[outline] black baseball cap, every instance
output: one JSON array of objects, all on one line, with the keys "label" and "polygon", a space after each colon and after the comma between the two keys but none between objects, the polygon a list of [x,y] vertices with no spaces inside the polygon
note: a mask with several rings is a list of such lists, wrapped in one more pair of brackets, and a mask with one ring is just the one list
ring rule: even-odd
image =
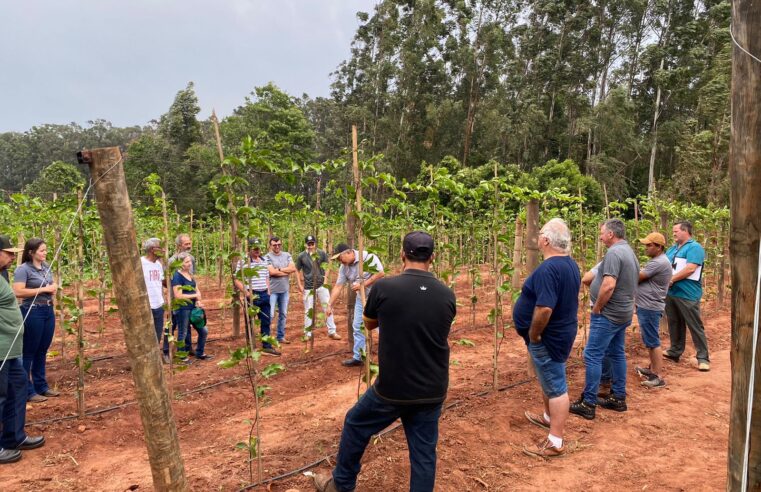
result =
[{"label": "black baseball cap", "polygon": [[434,240],[429,234],[423,231],[414,231],[407,234],[403,240],[403,248],[405,256],[411,260],[426,261],[430,258],[434,250]]},{"label": "black baseball cap", "polygon": [[333,254],[334,255],[330,258],[334,260],[337,259],[339,255],[346,251],[351,249],[347,244],[343,243],[339,243],[334,249]]},{"label": "black baseball cap", "polygon": [[4,235],[0,235],[0,250],[5,251],[11,253],[18,253],[24,250],[21,248],[14,247],[11,242],[9,237]]},{"label": "black baseball cap", "polygon": [[316,243],[316,238],[312,235],[307,235],[305,238],[305,244],[308,243],[313,242],[311,243]]},{"label": "black baseball cap", "polygon": [[261,246],[261,242],[259,238],[251,237],[247,240],[249,248],[253,249],[254,248],[260,248]]}]

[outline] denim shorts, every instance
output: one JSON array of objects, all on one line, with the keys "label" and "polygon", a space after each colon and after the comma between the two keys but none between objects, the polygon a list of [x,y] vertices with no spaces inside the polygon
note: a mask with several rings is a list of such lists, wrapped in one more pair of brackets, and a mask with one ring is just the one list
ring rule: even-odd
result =
[{"label": "denim shorts", "polygon": [[642,340],[645,346],[650,349],[659,347],[661,346],[659,334],[659,325],[662,315],[662,311],[651,310],[638,307],[636,309],[639,326]]},{"label": "denim shorts", "polygon": [[552,399],[566,394],[568,390],[566,380],[566,363],[554,361],[550,356],[542,341],[537,343],[529,342],[528,349],[535,367],[537,376],[546,397]]}]

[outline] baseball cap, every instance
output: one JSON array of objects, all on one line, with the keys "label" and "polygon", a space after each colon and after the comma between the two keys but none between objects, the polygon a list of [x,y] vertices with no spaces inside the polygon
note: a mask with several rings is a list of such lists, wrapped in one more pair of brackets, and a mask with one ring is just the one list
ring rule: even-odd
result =
[{"label": "baseball cap", "polygon": [[305,244],[308,243],[312,242],[316,243],[316,238],[312,235],[307,235],[305,238]]},{"label": "baseball cap", "polygon": [[10,240],[8,236],[0,235],[0,250],[12,253],[18,253],[24,250],[21,248],[14,247]]},{"label": "baseball cap", "polygon": [[665,237],[661,233],[653,232],[649,234],[643,239],[639,239],[640,242],[644,244],[654,243],[665,247],[666,243]]},{"label": "baseball cap", "polygon": [[333,255],[331,258],[333,260],[337,259],[342,253],[350,249],[351,249],[347,244],[343,243],[340,243],[334,248]]},{"label": "baseball cap", "polygon": [[406,257],[413,260],[426,261],[431,257],[434,249],[434,240],[428,233],[421,231],[414,231],[407,234],[403,240],[403,249]]},{"label": "baseball cap", "polygon": [[258,248],[261,246],[261,242],[259,238],[250,237],[247,241],[248,243],[249,248]]}]

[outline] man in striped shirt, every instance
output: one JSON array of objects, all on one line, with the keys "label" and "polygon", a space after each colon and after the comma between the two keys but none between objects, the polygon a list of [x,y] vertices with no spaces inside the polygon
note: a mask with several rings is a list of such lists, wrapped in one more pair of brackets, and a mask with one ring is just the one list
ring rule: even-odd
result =
[{"label": "man in striped shirt", "polygon": [[[260,322],[260,332],[263,337],[270,336],[270,323],[271,319],[270,304],[270,285],[269,268],[271,264],[268,258],[261,256],[261,241],[257,238],[248,238],[249,253],[246,260],[238,263],[234,282],[239,291],[246,293],[247,305],[258,307],[258,318]],[[267,355],[278,356],[282,354],[268,342],[262,341],[262,352]],[[253,335],[249,325],[249,315],[245,316],[247,338]],[[245,286],[241,279],[245,280]]]}]

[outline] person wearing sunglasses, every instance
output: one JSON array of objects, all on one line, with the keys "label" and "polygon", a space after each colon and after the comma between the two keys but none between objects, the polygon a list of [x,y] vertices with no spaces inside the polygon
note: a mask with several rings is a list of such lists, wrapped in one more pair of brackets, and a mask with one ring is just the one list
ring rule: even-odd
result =
[{"label": "person wearing sunglasses", "polygon": [[269,240],[270,251],[266,256],[270,263],[269,267],[270,281],[270,319],[275,321],[275,312],[278,311],[276,339],[279,343],[284,344],[290,343],[286,338],[286,324],[289,300],[290,280],[290,275],[296,271],[292,256],[289,252],[282,251],[283,244],[279,237],[273,236]]}]

